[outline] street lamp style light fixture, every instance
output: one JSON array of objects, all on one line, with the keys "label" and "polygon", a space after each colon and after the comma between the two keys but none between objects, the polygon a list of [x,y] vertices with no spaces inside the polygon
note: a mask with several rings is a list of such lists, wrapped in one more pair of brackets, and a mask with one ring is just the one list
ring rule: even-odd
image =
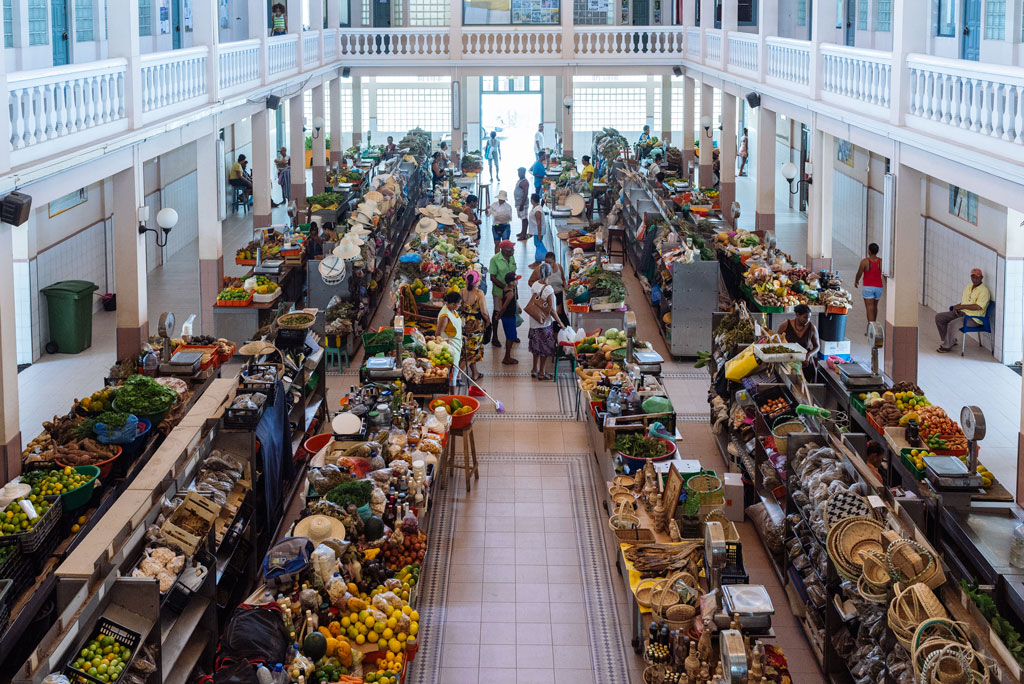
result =
[{"label": "street lamp style light fixture", "polygon": [[701,117],[700,124],[704,130],[707,137],[712,137],[711,128],[713,124],[713,119],[709,116],[706,115]]},{"label": "street lamp style light fixture", "polygon": [[[796,187],[794,190],[794,181],[796,178],[798,170],[796,165],[792,162],[787,162],[781,166],[781,174],[787,181],[789,185],[791,194],[797,194],[800,190],[801,183],[809,186],[813,183],[811,178],[803,179],[796,181]],[[805,171],[809,176],[812,168],[810,164],[805,164]]]},{"label": "street lamp style light fixture", "polygon": [[317,116],[313,120],[313,128],[312,139],[318,139],[322,130],[324,126],[324,121],[322,117]]},{"label": "street lamp style light fixture", "polygon": [[139,225],[138,232],[141,236],[148,232],[153,232],[156,236],[156,242],[157,246],[162,248],[166,246],[170,230],[175,227],[178,221],[178,213],[173,208],[167,207],[160,210],[156,216],[156,222],[160,229],[149,228],[145,225],[149,217],[149,206],[144,206],[139,208]]},{"label": "street lamp style light fixture", "polygon": [[572,96],[566,96],[563,100],[563,104],[568,111],[574,105],[574,100]]}]

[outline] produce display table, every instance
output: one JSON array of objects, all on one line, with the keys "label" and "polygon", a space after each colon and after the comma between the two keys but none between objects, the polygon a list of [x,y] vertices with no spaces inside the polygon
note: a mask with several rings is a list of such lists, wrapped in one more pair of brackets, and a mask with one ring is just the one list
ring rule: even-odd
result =
[{"label": "produce display table", "polygon": [[253,303],[247,306],[221,306],[213,305],[214,335],[237,342],[244,342],[255,332],[272,321],[282,299],[273,302],[261,303]]}]

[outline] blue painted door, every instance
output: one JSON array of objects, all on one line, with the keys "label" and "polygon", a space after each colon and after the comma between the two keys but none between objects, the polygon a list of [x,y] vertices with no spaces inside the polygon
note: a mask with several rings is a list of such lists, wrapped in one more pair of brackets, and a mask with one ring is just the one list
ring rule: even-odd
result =
[{"label": "blue painted door", "polygon": [[68,16],[66,0],[51,0],[51,21],[53,66],[65,65],[69,63],[69,49]]},{"label": "blue painted door", "polygon": [[848,46],[855,46],[856,17],[856,10],[857,0],[845,0],[845,44]]},{"label": "blue painted door", "polygon": [[960,59],[976,61],[980,60],[981,12],[981,0],[964,0],[964,16]]},{"label": "blue painted door", "polygon": [[172,0],[171,4],[172,46],[173,49],[180,49],[182,46],[182,23],[181,0]]}]

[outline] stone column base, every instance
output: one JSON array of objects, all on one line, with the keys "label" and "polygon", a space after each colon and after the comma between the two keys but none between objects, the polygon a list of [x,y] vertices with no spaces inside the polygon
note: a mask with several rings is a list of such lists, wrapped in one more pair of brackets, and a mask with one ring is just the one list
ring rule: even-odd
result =
[{"label": "stone column base", "polygon": [[[306,187],[303,176],[303,183],[298,183],[292,182],[291,187],[291,198],[295,201],[296,207],[298,212],[304,212],[306,207]],[[296,218],[300,218],[297,212]]]},{"label": "stone column base", "polygon": [[253,213],[253,223],[254,229],[266,228],[272,225],[272,214],[263,214]]},{"label": "stone column base", "polygon": [[735,198],[735,182],[729,182],[721,181],[719,188],[720,193],[719,198],[723,218],[728,225],[735,227],[735,221],[732,216],[731,206]]},{"label": "stone column base", "polygon": [[4,444],[0,445],[0,456],[4,465],[6,482],[20,475],[22,471],[22,445],[21,434],[20,431]]},{"label": "stone column base", "polygon": [[326,166],[313,165],[312,172],[313,194],[318,194],[324,192],[326,187]]},{"label": "stone column base", "polygon": [[905,381],[916,382],[918,375],[918,328],[914,326],[894,326],[887,320],[885,325],[884,362],[884,374],[894,381]]},{"label": "stone column base", "polygon": [[200,330],[193,332],[197,334],[214,335],[213,306],[223,282],[223,258],[199,259],[199,278],[200,288],[199,292],[200,324]]},{"label": "stone column base", "polygon": [[707,164],[703,164],[699,165],[698,174],[698,185],[702,188],[711,188],[713,184],[713,169],[711,163]]},{"label": "stone column base", "polygon": [[812,272],[818,272],[822,270],[830,271],[832,268],[832,258],[818,258],[807,255],[805,263],[808,264],[808,269]]},{"label": "stone column base", "polygon": [[769,231],[774,231],[775,223],[775,213],[768,213],[764,214],[755,212],[755,229]]},{"label": "stone column base", "polygon": [[118,326],[116,330],[116,359],[119,360],[130,357],[137,357],[141,350],[141,346],[148,341],[149,333],[148,321],[140,326],[127,328]]}]

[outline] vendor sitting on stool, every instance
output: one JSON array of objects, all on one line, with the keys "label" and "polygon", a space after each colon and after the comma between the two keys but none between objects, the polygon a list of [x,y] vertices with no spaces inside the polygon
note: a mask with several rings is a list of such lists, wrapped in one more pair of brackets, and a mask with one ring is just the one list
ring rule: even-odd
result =
[{"label": "vendor sitting on stool", "polygon": [[236,163],[232,165],[229,175],[229,184],[234,187],[243,189],[245,200],[251,203],[253,186],[251,178],[246,170],[247,164],[247,159],[244,154],[238,156]]},{"label": "vendor sitting on stool", "polygon": [[777,333],[782,336],[785,342],[797,344],[807,350],[805,355],[804,366],[805,372],[813,367],[813,357],[819,346],[818,333],[814,324],[810,322],[810,308],[804,304],[799,304],[794,309],[795,318],[784,321],[779,327]]},{"label": "vendor sitting on stool", "polygon": [[[991,299],[991,294],[987,286],[983,284],[983,273],[981,269],[975,268],[970,271],[971,284],[966,286],[963,291],[960,303],[952,307],[950,311],[941,312],[936,314],[935,321],[940,339],[940,345],[936,351],[943,353],[948,353],[956,346],[955,333],[963,326],[950,324],[960,319],[968,312],[983,315],[987,312],[988,305]],[[972,315],[970,323],[978,326],[983,323],[982,319]]]}]

